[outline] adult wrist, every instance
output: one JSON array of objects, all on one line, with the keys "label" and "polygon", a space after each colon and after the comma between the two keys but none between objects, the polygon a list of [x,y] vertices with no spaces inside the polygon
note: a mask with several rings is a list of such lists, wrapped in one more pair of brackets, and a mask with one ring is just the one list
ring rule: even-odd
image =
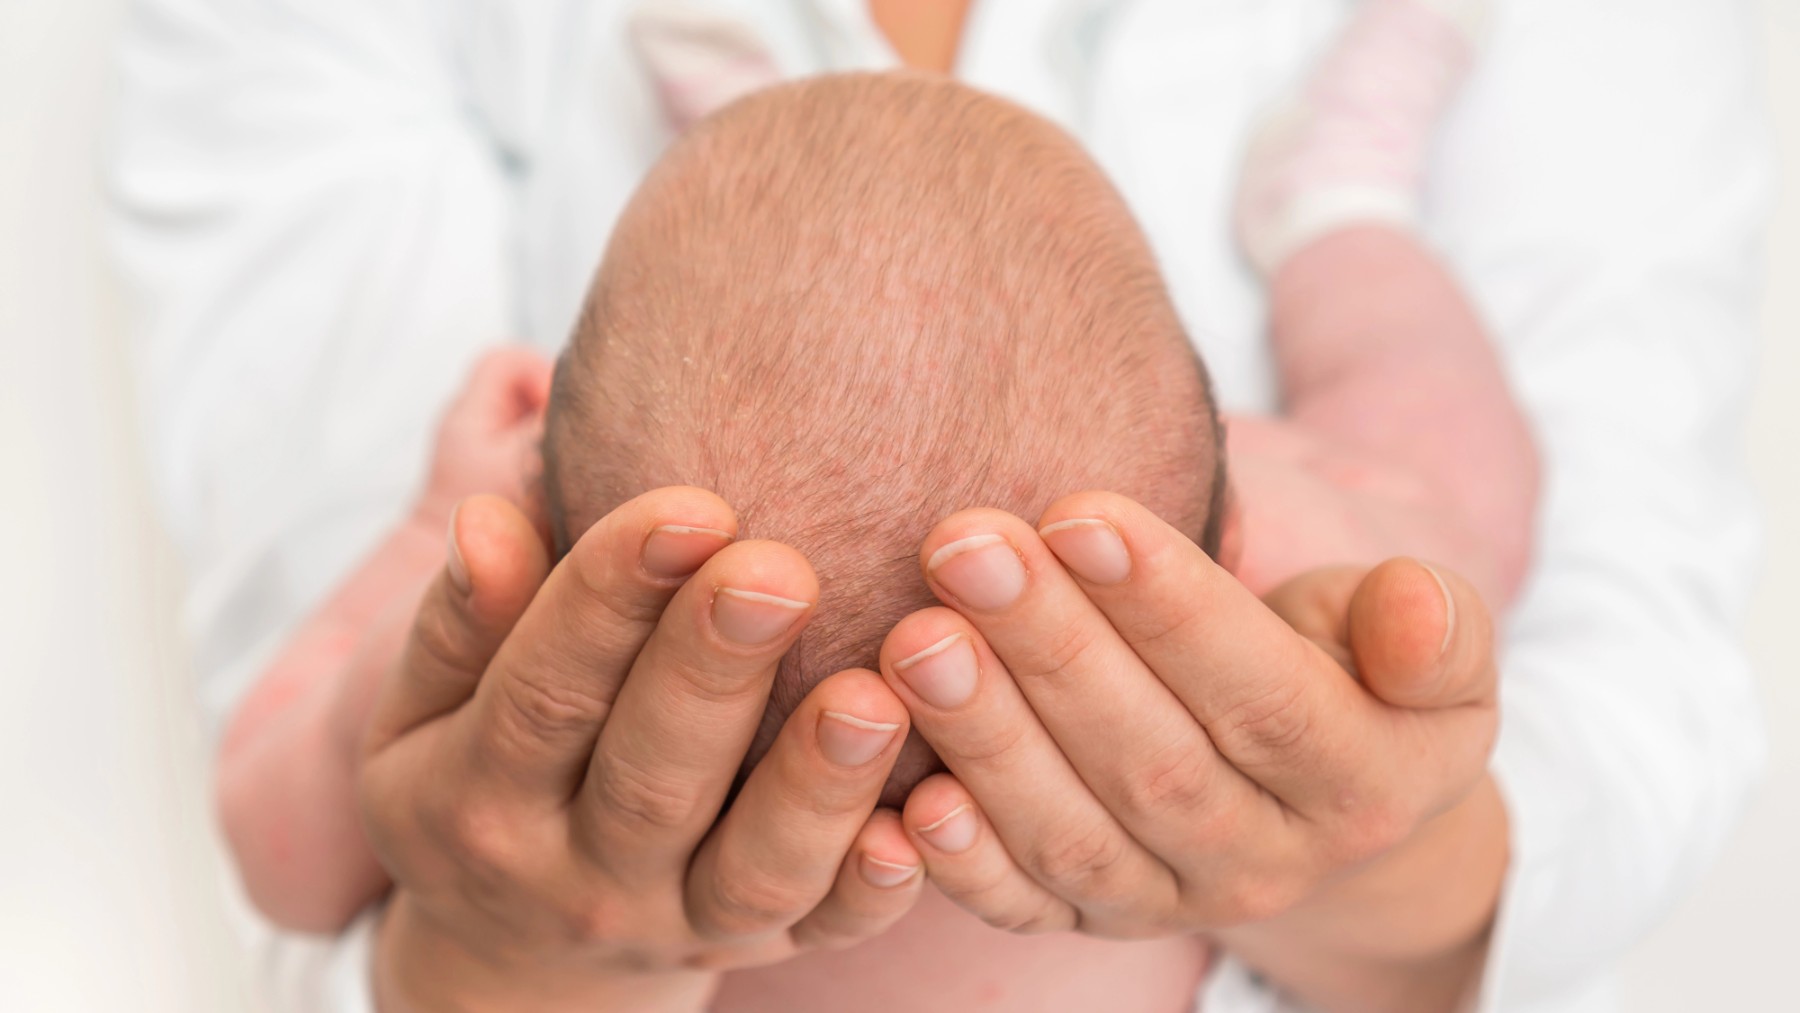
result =
[{"label": "adult wrist", "polygon": [[376,1009],[381,1013],[515,1013],[526,1008],[537,1013],[603,1013],[617,1009],[654,1013],[698,1013],[706,1008],[717,985],[717,974],[695,971],[652,974],[582,970],[579,974],[553,970],[546,964],[512,967],[472,951],[411,902],[407,892],[397,890],[377,928],[371,972]]},{"label": "adult wrist", "polygon": [[1506,811],[1490,776],[1461,804],[1426,825],[1418,837],[1286,915],[1217,933],[1215,941],[1285,990],[1314,1003],[1332,1002],[1345,1010],[1388,1009],[1451,1010],[1465,1008],[1479,987],[1509,856]]}]

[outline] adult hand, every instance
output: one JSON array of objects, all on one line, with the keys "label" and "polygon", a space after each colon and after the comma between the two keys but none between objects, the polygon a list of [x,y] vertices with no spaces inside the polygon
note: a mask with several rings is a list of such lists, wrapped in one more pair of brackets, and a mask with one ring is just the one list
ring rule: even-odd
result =
[{"label": "adult hand", "polygon": [[1304,576],[1260,602],[1191,541],[1139,505],[1116,495],[1084,492],[1054,504],[1035,527],[997,510],[964,511],[935,527],[920,551],[926,579],[947,608],[928,609],[902,620],[883,645],[881,670],[951,771],[919,785],[906,804],[905,825],[943,892],[994,925],[1023,931],[1074,929],[1112,937],[1248,931],[1272,925],[1292,926],[1275,945],[1246,947],[1338,969],[1330,981],[1303,970],[1288,982],[1344,1004],[1350,990],[1372,998],[1395,982],[1347,982],[1379,962],[1408,971],[1469,948],[1491,918],[1505,864],[1504,821],[1484,768],[1496,733],[1496,679],[1488,614],[1467,583],[1412,561],[1392,561],[1370,571],[1326,571]]},{"label": "adult hand", "polygon": [[720,817],[763,710],[777,662],[799,634],[817,599],[817,579],[801,555],[777,543],[735,542],[736,517],[719,498],[695,489],[665,489],[632,500],[590,528],[553,572],[529,520],[498,496],[464,501],[452,521],[450,562],[423,602],[400,667],[378,702],[365,752],[359,791],[369,836],[398,885],[377,945],[376,989],[383,1009],[692,1009],[704,1002],[716,969],[777,961],[808,947],[845,945],[879,932],[910,908],[920,890],[919,860],[892,813],[873,810],[908,725],[905,709],[872,671],[841,672],[815,687]]}]

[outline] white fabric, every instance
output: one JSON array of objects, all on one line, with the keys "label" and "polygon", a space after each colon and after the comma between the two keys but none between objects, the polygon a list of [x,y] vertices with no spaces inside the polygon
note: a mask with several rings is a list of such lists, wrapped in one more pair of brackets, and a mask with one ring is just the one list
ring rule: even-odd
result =
[{"label": "white fabric", "polygon": [[[161,500],[192,571],[189,613],[212,715],[225,714],[271,649],[396,516],[421,475],[431,420],[479,348],[507,338],[557,348],[620,205],[669,136],[626,44],[626,0],[141,0],[125,41],[124,94],[111,172],[122,258],[135,289],[146,424]],[[1538,568],[1506,635],[1504,724],[1495,765],[1513,814],[1513,859],[1481,1007],[1513,1013],[1608,1009],[1607,964],[1660,918],[1715,854],[1762,755],[1756,708],[1734,631],[1754,563],[1756,532],[1737,449],[1769,169],[1740,6],[1717,0],[1517,0],[1500,6],[1488,54],[1439,148],[1425,226],[1469,284],[1497,333],[1517,389],[1537,424],[1548,469]],[[1258,106],[1288,87],[1345,15],[1341,0],[979,0],[961,53],[961,76],[1048,114],[1082,137],[1117,181],[1152,236],[1178,304],[1232,411],[1275,409],[1261,293],[1230,245],[1229,200],[1244,134]],[[757,30],[788,74],[891,63],[859,0],[719,0]],[[323,963],[308,963],[306,941],[278,937],[275,967],[312,967],[310,983],[284,985],[285,1009],[363,1009],[367,931],[346,936]],[[1209,1013],[1281,1008],[1239,968],[1226,966],[1203,999]]]}]

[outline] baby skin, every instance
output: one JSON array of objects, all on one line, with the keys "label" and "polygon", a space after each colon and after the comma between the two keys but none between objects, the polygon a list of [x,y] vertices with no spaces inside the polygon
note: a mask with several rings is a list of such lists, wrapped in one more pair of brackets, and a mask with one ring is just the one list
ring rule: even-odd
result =
[{"label": "baby skin", "polygon": [[[1526,566],[1536,482],[1530,442],[1475,313],[1402,222],[1342,220],[1266,261],[1284,409],[1280,418],[1236,418],[1223,430],[1136,227],[1093,166],[1051,127],[1018,110],[937,81],[856,78],[781,89],[723,114],[673,150],[623,218],[552,394],[547,364],[516,350],[489,356],[444,419],[429,486],[412,514],[298,633],[236,716],[220,756],[221,811],[247,886],[264,913],[291,927],[330,932],[383,893],[387,881],[359,829],[354,798],[356,742],[375,689],[400,648],[412,599],[444,562],[442,532],[456,501],[478,492],[500,492],[526,505],[560,546],[632,495],[670,483],[711,487],[739,509],[745,534],[782,540],[806,553],[822,578],[819,617],[782,670],[751,764],[809,686],[838,668],[871,664],[889,626],[930,599],[909,560],[936,519],[974,503],[1035,517],[1061,494],[1108,487],[1138,500],[1208,549],[1259,595],[1304,570],[1415,555],[1468,576],[1497,609],[1511,599]],[[1193,937],[1123,943],[1067,934],[1024,937],[992,929],[929,891],[914,912],[873,943],[723,976],[716,1008],[1117,1008],[1176,1009],[1190,1004],[1207,962],[1207,942]],[[891,802],[937,766],[926,744],[911,740],[894,774]],[[756,262],[746,254],[766,246],[797,252],[783,263]],[[539,485],[534,448],[547,425],[548,469]],[[855,129],[829,130],[830,112],[854,108]],[[944,381],[985,377],[985,393]],[[918,875],[900,863],[895,886]]]}]

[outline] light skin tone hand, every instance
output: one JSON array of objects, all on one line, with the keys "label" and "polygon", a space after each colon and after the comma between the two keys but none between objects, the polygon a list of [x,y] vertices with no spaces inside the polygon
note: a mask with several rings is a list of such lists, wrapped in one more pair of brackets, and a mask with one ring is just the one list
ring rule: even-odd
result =
[{"label": "light skin tone hand", "polygon": [[484,354],[445,413],[438,429],[427,482],[408,514],[305,622],[268,666],[229,723],[217,763],[217,809],[247,892],[260,911],[282,926],[316,932],[334,932],[387,888],[387,876],[368,851],[353,801],[359,746],[377,687],[400,653],[416,603],[444,562],[444,531],[457,501],[477,493],[497,493],[526,509],[534,502],[537,448],[551,376],[551,363],[525,348],[501,348]]},{"label": "light skin tone hand", "polygon": [[382,1010],[699,1009],[721,970],[779,961],[811,948],[844,946],[878,934],[912,907],[921,887],[920,860],[892,813],[875,804],[908,727],[906,709],[874,672],[851,670],[826,679],[805,699],[726,809],[726,798],[763,712],[777,663],[808,621],[819,589],[810,565],[791,548],[768,542],[735,542],[736,520],[726,503],[697,489],[652,492],[620,507],[587,531],[553,572],[532,523],[517,508],[494,496],[466,500],[454,514],[450,562],[425,597],[398,669],[377,700],[358,787],[369,839],[398,884],[376,944],[376,993]]},{"label": "light skin tone hand", "polygon": [[1188,539],[1134,502],[1112,494],[1084,493],[1059,501],[1034,525],[995,510],[964,511],[943,521],[922,544],[921,567],[944,606],[908,616],[885,641],[881,671],[951,771],[919,785],[907,802],[903,821],[936,886],[989,923],[1018,931],[1076,930],[1120,939],[1206,932],[1301,997],[1342,1009],[1451,1009],[1475,978],[1506,863],[1505,815],[1485,769],[1497,726],[1491,625],[1479,598],[1461,578],[1401,559],[1370,570],[1326,570],[1304,575],[1260,601]]}]

